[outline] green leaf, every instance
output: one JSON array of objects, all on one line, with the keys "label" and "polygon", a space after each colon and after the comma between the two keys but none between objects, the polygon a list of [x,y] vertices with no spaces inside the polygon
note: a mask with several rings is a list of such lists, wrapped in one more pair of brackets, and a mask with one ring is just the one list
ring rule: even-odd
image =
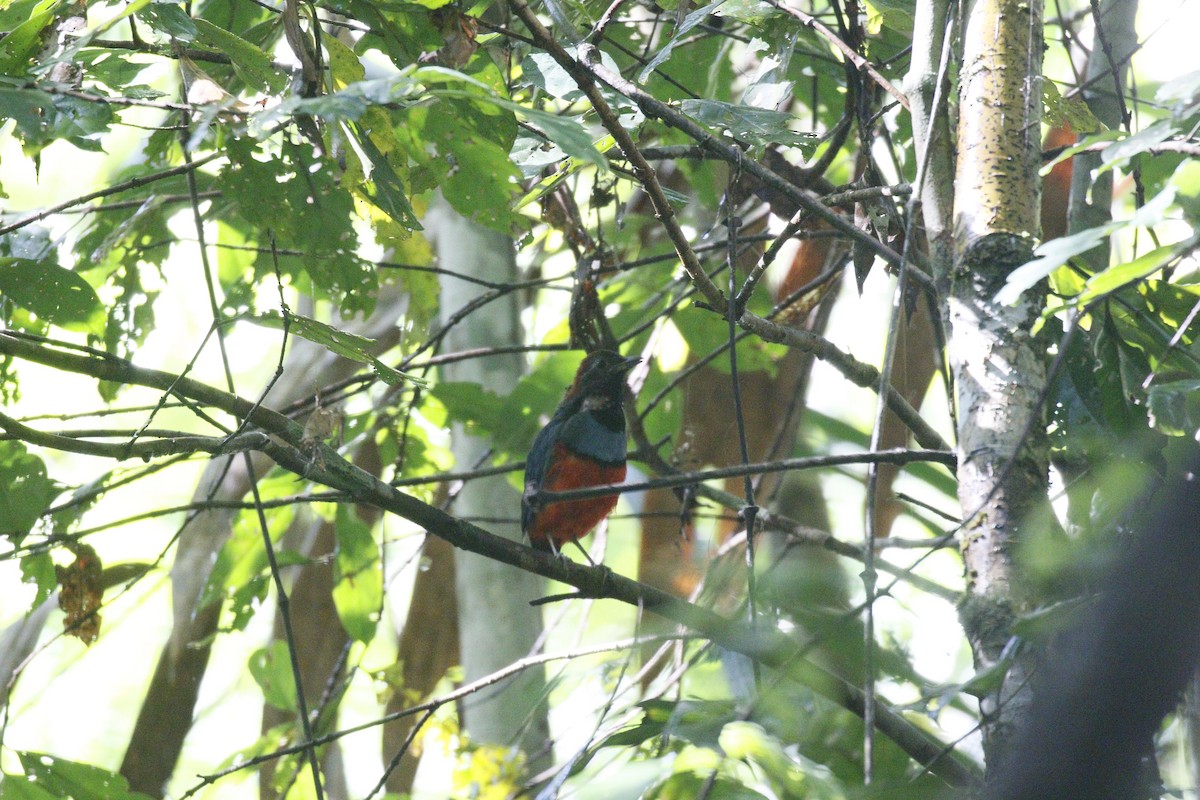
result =
[{"label": "green leaf", "polygon": [[670,57],[674,48],[693,28],[702,23],[723,4],[726,0],[713,0],[715,1],[688,14],[674,32],[670,41],[657,52],[647,63],[637,78],[640,83],[645,83],[653,72]]},{"label": "green leaf", "polygon": [[520,193],[520,172],[510,160],[507,150],[487,141],[475,141],[456,148],[454,163],[441,188],[443,196],[458,212],[469,219],[507,234],[522,226],[526,219],[511,211]]},{"label": "green leaf", "polygon": [[281,710],[295,712],[297,708],[297,695],[287,643],[278,639],[266,647],[255,651],[251,656],[248,663],[249,672],[262,691],[265,702]]},{"label": "green leaf", "polygon": [[30,605],[31,610],[36,608],[47,599],[57,586],[57,578],[54,562],[49,552],[38,552],[21,558],[20,563],[23,582],[37,586],[35,596]]},{"label": "green leaf", "polygon": [[1046,242],[1035,249],[1034,253],[1037,257],[1012,271],[1008,276],[1006,283],[997,294],[997,301],[1006,305],[1015,303],[1023,292],[1034,285],[1075,256],[1086,252],[1098,246],[1116,231],[1126,227],[1150,226],[1160,222],[1174,198],[1174,187],[1169,186],[1143,206],[1128,220],[1110,223]]},{"label": "green leaf", "polygon": [[1104,149],[1101,154],[1102,166],[1101,171],[1109,169],[1127,160],[1135,155],[1143,153],[1167,140],[1177,132],[1173,126],[1166,120],[1161,120]]},{"label": "green leaf", "polygon": [[[288,332],[324,347],[336,354],[356,362],[370,365],[379,378],[391,386],[404,380],[423,387],[428,385],[425,380],[393,369],[371,354],[370,350],[377,348],[375,340],[336,329],[326,324],[300,315],[290,314]],[[241,319],[266,327],[282,330],[284,325],[283,316],[273,311],[260,315],[243,315]]]},{"label": "green leaf", "polygon": [[812,154],[818,142],[816,135],[794,132],[791,126],[797,122],[797,118],[789,113],[712,100],[688,99],[680,102],[680,109],[686,114],[693,117],[701,124],[728,132],[731,136],[757,145],[780,144],[796,147],[806,154]]},{"label": "green leaf", "polygon": [[[413,191],[439,186],[446,200],[462,215],[506,234],[529,226],[526,219],[512,211],[521,190],[521,174],[508,156],[515,133],[516,121],[512,114],[498,107],[496,98],[465,97],[456,90],[444,90],[436,103],[414,108],[407,112],[401,133],[404,146],[417,166],[412,170]],[[450,72],[468,85],[478,86],[484,94],[492,90],[465,76]],[[446,71],[434,72],[423,70],[431,78],[446,76]]]},{"label": "green leaf", "polygon": [[504,425],[504,415],[500,412],[504,401],[500,396],[476,383],[449,381],[441,381],[431,389],[431,395],[445,406],[450,418],[465,425],[473,435],[491,434]]},{"label": "green leaf", "polygon": [[1149,389],[1147,403],[1152,427],[1167,435],[1195,437],[1200,429],[1200,380],[1188,379],[1153,385]]},{"label": "green leaf", "polygon": [[383,598],[383,576],[378,547],[372,535],[370,526],[359,517],[349,505],[339,503],[335,528],[338,546],[335,560],[333,598],[336,609],[343,626],[352,639],[366,643],[373,639],[380,614]]},{"label": "green leaf", "polygon": [[461,90],[431,90],[432,95],[448,98],[460,98],[487,102],[523,118],[534,127],[540,129],[550,141],[559,146],[567,155],[607,170],[607,161],[597,148],[591,135],[577,118],[554,114],[518,104],[493,95],[481,96]]},{"label": "green leaf", "polygon": [[99,297],[89,283],[76,273],[51,263],[21,258],[0,258],[0,292],[11,301],[31,311],[46,322],[63,327],[71,327],[99,334],[103,332],[102,309]]},{"label": "green leaf", "polygon": [[584,97],[575,80],[549,53],[533,52],[526,56],[521,65],[524,76],[527,80],[553,97],[570,102],[578,101]]},{"label": "green leaf", "polygon": [[45,464],[38,456],[28,453],[24,444],[17,441],[0,441],[0,536],[18,539],[28,533],[48,507],[56,492],[54,484],[47,475]]},{"label": "green leaf", "polygon": [[495,100],[504,107],[508,107],[536,128],[540,129],[550,141],[559,146],[566,154],[583,162],[591,163],[607,172],[607,161],[595,145],[592,137],[579,121],[571,117],[557,115],[531,108],[520,107],[515,104]]},{"label": "green leaf", "polygon": [[53,796],[78,800],[150,800],[147,795],[130,791],[126,778],[95,766],[71,761],[47,754],[21,751],[18,756],[27,777],[34,781]]},{"label": "green leaf", "polygon": [[701,747],[718,749],[721,730],[730,722],[736,719],[736,710],[732,701],[719,700],[705,701],[682,701],[675,706],[666,729],[667,735],[678,737]]},{"label": "green leaf", "polygon": [[1174,116],[1178,119],[1185,116],[1189,116],[1195,112],[1197,96],[1200,96],[1200,70],[1196,70],[1184,74],[1161,85],[1156,94],[1156,100],[1163,105],[1173,106]]},{"label": "green leaf", "polygon": [[868,4],[880,17],[883,27],[911,36],[914,25],[914,3],[910,0],[870,0]]},{"label": "green leaf", "polygon": [[396,174],[388,158],[382,153],[369,136],[362,135],[356,126],[346,122],[345,129],[350,131],[355,141],[359,146],[370,168],[365,187],[368,198],[391,218],[409,230],[423,230],[407,197],[405,188]]},{"label": "green leaf", "polygon": [[5,773],[0,781],[0,800],[60,800],[60,796],[49,792],[39,784],[22,776]]},{"label": "green leaf", "polygon": [[364,79],[365,75],[365,69],[359,58],[350,47],[335,38],[331,37],[323,41],[328,54],[330,77],[332,86],[340,90]]},{"label": "green leaf", "polygon": [[192,20],[197,38],[201,42],[229,56],[235,70],[247,85],[269,94],[278,93],[287,86],[287,78],[276,69],[272,63],[270,56],[258,47],[233,33],[213,24],[202,18]]},{"label": "green leaf", "polygon": [[0,42],[0,75],[11,75],[21,72],[20,67],[24,65],[39,46],[42,32],[54,18],[60,0],[44,0],[34,7],[29,17],[10,31]]},{"label": "green leaf", "polygon": [[[238,514],[234,521],[232,534],[221,547],[197,604],[197,608],[204,608],[229,596],[229,613],[233,616],[229,626],[236,630],[242,630],[266,597],[270,579],[259,519],[255,511],[247,510]],[[278,542],[291,524],[295,515],[295,507],[290,504],[281,507],[265,510],[271,542]],[[288,496],[294,492],[295,476],[286,473],[286,477],[272,476],[260,483],[260,495],[264,500]],[[282,564],[282,554],[277,554]]]},{"label": "green leaf", "polygon": [[1105,130],[1105,126],[1096,118],[1081,97],[1075,96],[1064,99],[1054,81],[1043,81],[1044,123],[1050,127],[1068,126],[1078,135],[1089,135]]},{"label": "green leaf", "polygon": [[1099,297],[1117,290],[1128,284],[1145,278],[1157,272],[1182,255],[1195,247],[1197,239],[1193,237],[1183,242],[1159,247],[1127,263],[1114,265],[1091,277],[1086,283],[1084,288],[1071,302],[1076,305],[1084,305]]},{"label": "green leaf", "polygon": [[788,756],[781,741],[770,734],[758,723],[739,720],[726,724],[720,733],[719,742],[722,749],[729,758],[741,760],[758,765],[775,785],[783,790],[782,796],[804,797],[804,775],[799,765]]},{"label": "green leaf", "polygon": [[52,95],[32,89],[12,89],[0,87],[0,118],[13,119],[26,156],[35,159],[43,148],[58,140],[65,140],[83,150],[102,151],[97,136],[108,131],[114,116],[110,104],[61,95]]},{"label": "green leaf", "polygon": [[717,17],[731,18],[752,25],[762,27],[771,18],[781,16],[783,12],[764,0],[727,0],[716,13]]},{"label": "green leaf", "polygon": [[[235,204],[239,215],[257,229],[262,241],[273,232],[279,249],[293,249],[299,251],[299,263],[312,286],[301,283],[301,289],[337,302],[344,315],[373,309],[379,279],[373,267],[359,255],[357,232],[353,224],[355,202],[349,191],[340,185],[329,162],[317,158],[309,146],[285,138],[277,152],[268,153],[254,140],[229,138],[226,145],[230,163],[217,180],[217,187],[225,190],[225,199]],[[267,254],[255,260],[258,275],[273,274],[276,262]],[[297,260],[291,257],[278,262],[291,275],[297,275]]]},{"label": "green leaf", "polygon": [[358,81],[339,91],[311,98],[294,96],[253,116],[249,128],[251,134],[259,138],[264,138],[272,134],[277,123],[297,114],[307,114],[329,122],[356,121],[372,106],[385,105],[395,107],[406,107],[420,98],[423,93],[421,85],[415,81],[409,72],[383,78]]},{"label": "green leaf", "polygon": [[184,9],[182,4],[170,2],[152,2],[139,12],[136,16],[154,30],[176,40],[189,42],[194,40],[197,36],[197,21],[193,20]]}]

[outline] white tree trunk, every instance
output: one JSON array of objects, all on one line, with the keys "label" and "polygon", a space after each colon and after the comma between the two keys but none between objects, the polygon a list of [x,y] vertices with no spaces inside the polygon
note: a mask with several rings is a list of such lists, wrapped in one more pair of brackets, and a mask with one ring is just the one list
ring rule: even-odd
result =
[{"label": "white tree trunk", "polygon": [[[1029,259],[1038,233],[1042,38],[1042,3],[1038,0],[974,0],[965,18],[963,67],[961,73],[955,199],[955,266],[947,306],[948,354],[956,391],[958,435],[958,492],[963,514],[962,546],[968,589],[961,616],[979,671],[997,666],[1012,637],[1012,624],[1029,599],[1016,560],[1016,549],[1026,531],[1051,521],[1046,514],[1048,454],[1041,394],[1046,384],[1045,348],[1031,333],[1043,306],[1044,285],[1031,288],[1011,307],[995,300],[1010,271]],[[1014,728],[1025,715],[1029,700],[1029,656],[1014,658],[999,689],[981,700],[985,753],[990,771],[1003,755]]]},{"label": "white tree trunk", "polygon": [[[542,630],[541,613],[529,603],[545,591],[542,578],[475,554],[455,550],[456,580],[462,665],[466,682],[475,681],[529,655]],[[543,752],[548,735],[543,672],[530,670],[463,700],[462,706],[466,731],[476,744],[518,744],[530,757]],[[515,245],[510,238],[465,219],[440,200],[427,219],[440,267],[495,282],[516,281]],[[448,351],[522,344],[518,297],[512,292],[473,311],[451,329],[445,340]],[[503,475],[469,481],[454,501],[453,514],[466,518],[512,518],[512,523],[487,522],[486,527],[494,533],[519,541],[522,537],[519,521],[520,494]],[[513,389],[522,371],[522,355],[513,352],[472,359],[443,367],[445,380],[476,382],[503,396]],[[458,469],[470,469],[486,458],[491,442],[468,435],[460,424],[452,429],[453,451]],[[444,275],[442,280],[441,306],[444,319],[483,292],[478,285]]]}]

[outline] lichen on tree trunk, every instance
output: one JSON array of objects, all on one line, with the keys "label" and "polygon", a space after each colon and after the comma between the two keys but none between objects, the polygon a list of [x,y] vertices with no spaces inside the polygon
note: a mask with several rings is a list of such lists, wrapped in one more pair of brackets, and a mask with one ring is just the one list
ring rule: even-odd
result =
[{"label": "lichen on tree trunk", "polygon": [[[955,384],[958,416],[959,496],[965,522],[961,539],[969,592],[961,615],[979,670],[991,669],[1005,657],[1014,618],[1029,603],[1015,557],[1017,545],[1028,527],[1047,521],[1038,511],[1046,507],[1047,454],[1042,394],[1046,379],[1045,349],[1032,332],[1043,306],[1044,286],[1029,290],[1011,307],[995,301],[1010,271],[1029,259],[1039,227],[1038,213],[1042,42],[1042,3],[1022,0],[975,0],[964,19],[964,50],[960,84],[955,199],[955,262],[947,308],[949,358]],[[1014,727],[1027,709],[1029,666],[1022,655],[1016,655],[999,689],[981,701],[985,755],[991,768],[1001,756]]]}]

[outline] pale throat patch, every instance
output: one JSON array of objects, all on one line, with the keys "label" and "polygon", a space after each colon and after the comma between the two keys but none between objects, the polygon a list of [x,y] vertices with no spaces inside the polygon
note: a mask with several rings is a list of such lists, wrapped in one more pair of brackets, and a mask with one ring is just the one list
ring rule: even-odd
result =
[{"label": "pale throat patch", "polygon": [[582,410],[587,411],[597,411],[611,406],[611,399],[603,395],[588,395],[584,400],[582,406]]}]

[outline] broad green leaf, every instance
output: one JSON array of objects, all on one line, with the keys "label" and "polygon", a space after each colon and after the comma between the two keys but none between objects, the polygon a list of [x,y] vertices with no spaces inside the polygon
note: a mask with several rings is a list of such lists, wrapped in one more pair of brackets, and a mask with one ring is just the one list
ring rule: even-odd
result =
[{"label": "broad green leaf", "polygon": [[680,102],[680,110],[706,126],[716,128],[736,138],[757,145],[780,144],[796,147],[807,154],[814,150],[819,139],[811,134],[799,133],[791,129],[798,120],[794,115],[784,112],[704,99],[687,99]]},{"label": "broad green leaf", "polygon": [[341,623],[351,638],[366,643],[374,637],[383,601],[383,576],[378,547],[372,535],[370,526],[358,516],[350,505],[339,503],[335,528],[337,543],[334,576],[333,600]]},{"label": "broad green leaf", "polygon": [[234,68],[247,85],[265,93],[271,94],[281,92],[287,86],[287,77],[279,72],[272,63],[270,56],[258,47],[233,33],[213,24],[202,18],[192,20],[199,41],[229,56]]},{"label": "broad green leaf", "polygon": [[1086,282],[1085,287],[1071,302],[1076,305],[1085,305],[1096,298],[1114,291],[1128,284],[1145,278],[1157,272],[1182,255],[1195,247],[1197,239],[1194,237],[1181,243],[1159,247],[1127,263],[1115,265],[1095,275]]},{"label": "broad green leaf", "polygon": [[48,791],[54,796],[76,800],[150,800],[147,795],[130,791],[126,778],[96,766],[71,761],[47,754],[21,751],[18,756],[26,776]]},{"label": "broad green leaf", "polygon": [[[578,120],[572,117],[558,115],[525,106],[494,96],[481,97],[466,92],[451,90],[432,90],[434,95],[451,98],[459,98],[485,101],[512,112],[543,132],[550,141],[557,145],[568,155],[607,170],[607,161],[598,149],[592,137]],[[607,136],[604,141],[610,141]]]},{"label": "broad green leaf", "polygon": [[525,78],[551,96],[570,102],[576,102],[584,97],[575,80],[549,53],[539,52],[532,52],[524,58],[521,66]]},{"label": "broad green leaf", "polygon": [[111,105],[59,94],[53,95],[30,89],[11,89],[0,86],[0,119],[13,119],[26,157],[36,159],[43,148],[56,141],[65,140],[81,149],[99,152],[101,148],[98,138],[100,134],[107,132],[114,118]]},{"label": "broad green leaf", "polygon": [[1200,380],[1190,379],[1152,385],[1149,389],[1147,403],[1152,427],[1167,435],[1195,437],[1200,430]]},{"label": "broad green leaf", "polygon": [[[509,156],[521,170],[525,178],[529,179],[541,175],[545,168],[568,159],[566,152],[543,136],[537,136],[522,132],[518,137]],[[518,204],[518,208],[528,202],[529,194]]]},{"label": "broad green leaf", "polygon": [[978,671],[961,687],[962,691],[975,697],[982,698],[997,691],[1003,683],[1004,678],[1013,662],[1013,657],[1006,650],[1002,657],[990,666]]},{"label": "broad green leaf", "polygon": [[20,561],[23,582],[36,586],[35,596],[30,605],[30,609],[35,609],[45,601],[57,587],[57,577],[53,560],[49,552],[44,551],[23,557]]},{"label": "broad green leaf", "polygon": [[1101,152],[1102,166],[1101,170],[1106,170],[1118,165],[1133,156],[1144,152],[1158,145],[1176,133],[1174,126],[1166,120],[1161,120],[1106,148]]},{"label": "broad green leaf", "polygon": [[334,37],[330,37],[322,41],[329,55],[329,67],[331,83],[335,90],[342,90],[355,83],[363,80],[365,76],[365,69],[360,59],[350,48]]},{"label": "broad green leaf", "polygon": [[[247,510],[238,514],[234,521],[232,534],[221,547],[195,607],[202,609],[229,596],[232,619],[231,627],[240,630],[247,624],[267,594],[269,577],[267,570],[268,566],[259,519],[255,511]],[[296,491],[295,476],[288,473],[281,473],[260,482],[259,493],[264,500],[288,496]],[[291,524],[295,515],[295,506],[287,505],[265,511],[271,542],[278,542]],[[276,553],[280,564],[295,559],[284,559],[282,553]]]},{"label": "broad green leaf", "polygon": [[49,792],[38,783],[23,776],[5,773],[0,780],[0,800],[60,800],[60,796]]},{"label": "broad green leaf", "polygon": [[607,172],[607,161],[597,148],[592,137],[579,121],[571,117],[561,116],[531,108],[521,107],[515,104],[497,100],[496,103],[508,108],[524,118],[531,125],[545,133],[549,140],[560,147],[566,154],[583,162],[591,163]]},{"label": "broad green leaf", "polygon": [[503,425],[504,417],[501,411],[503,400],[500,396],[476,383],[467,382],[441,381],[431,389],[431,394],[446,407],[450,418],[465,425],[468,431],[478,436],[480,433],[493,434]]},{"label": "broad green leaf", "polygon": [[717,10],[716,16],[734,19],[751,25],[760,26],[764,25],[769,19],[780,16],[784,13],[780,9],[764,0],[728,0]]},{"label": "broad green leaf", "polygon": [[1043,243],[1034,252],[1036,258],[1013,270],[1009,275],[1006,283],[997,294],[997,301],[1004,304],[1014,304],[1021,294],[1074,257],[1090,250],[1099,245],[1116,231],[1126,227],[1151,226],[1160,221],[1174,198],[1174,187],[1169,186],[1139,209],[1129,220],[1110,223]]},{"label": "broad green leaf", "polygon": [[1187,116],[1195,112],[1197,100],[1200,95],[1200,70],[1196,70],[1173,79],[1161,85],[1156,94],[1156,100],[1165,105],[1173,105],[1172,110],[1176,119]]},{"label": "broad green leaf", "polygon": [[799,797],[805,795],[805,776],[800,764],[788,756],[781,741],[767,732],[760,724],[748,721],[734,721],[725,725],[720,734],[719,745],[728,757],[752,763],[762,769],[774,786],[781,790],[781,795]]},{"label": "broad green leaf", "polygon": [[26,534],[43,514],[56,494],[54,483],[48,476],[45,465],[41,458],[28,452],[24,444],[18,441],[0,441],[0,536],[18,539]]},{"label": "broad green leaf", "polygon": [[690,12],[674,32],[671,39],[647,62],[638,77],[639,83],[645,83],[653,72],[670,57],[674,48],[693,28],[702,23],[723,4],[726,0],[716,0],[703,7]]},{"label": "broad green leaf", "polygon": [[512,163],[506,150],[489,141],[464,142],[454,151],[455,161],[442,186],[443,196],[460,214],[481,224],[508,233],[525,222],[524,218],[512,211],[520,192],[520,172]]},{"label": "broad green leaf", "polygon": [[1100,245],[1109,235],[1109,226],[1088,229],[1069,236],[1054,239],[1039,246],[1035,251],[1036,258],[1013,270],[1008,276],[1006,284],[997,294],[997,302],[1008,305],[1016,303],[1022,293],[1034,285],[1075,256],[1086,252]]},{"label": "broad green leaf", "polygon": [[128,18],[137,15],[155,0],[131,0],[118,13],[107,19],[95,28],[88,31],[86,35],[77,40],[77,46],[81,47],[90,44],[91,39],[101,35]]},{"label": "broad green leaf", "polygon": [[358,120],[371,106],[384,105],[399,107],[409,105],[421,98],[424,89],[407,72],[383,78],[357,81],[339,91],[311,98],[294,96],[253,116],[249,129],[252,135],[263,139],[272,133],[277,123],[295,114],[307,114],[329,122],[348,120]]},{"label": "broad green leaf", "polygon": [[[520,172],[508,157],[517,124],[514,116],[487,97],[467,99],[449,89],[437,102],[409,110],[398,134],[413,161],[412,182],[414,192],[438,186],[446,199],[461,215],[509,235],[516,229],[528,228],[528,220],[512,211],[520,192]],[[468,85],[482,86],[477,81],[461,76]],[[512,139],[508,135],[510,128],[514,132]],[[491,92],[484,86],[480,91]]]},{"label": "broad green leaf", "polygon": [[15,75],[40,45],[42,32],[54,18],[60,0],[44,0],[34,7],[29,17],[6,35],[0,42],[0,75]]},{"label": "broad green leaf", "polygon": [[358,128],[350,123],[345,123],[344,128],[352,134],[354,142],[358,145],[364,157],[364,169],[369,165],[370,169],[365,186],[366,193],[370,201],[394,220],[409,230],[423,230],[408,199],[405,188],[396,174],[389,160],[379,149],[370,136],[362,135]]},{"label": "broad green leaf", "polygon": [[[290,333],[322,346],[334,353],[359,363],[370,365],[381,380],[390,385],[405,381],[421,386],[428,385],[423,379],[400,372],[386,365],[369,351],[376,348],[375,340],[339,330],[328,325],[304,316],[290,314],[287,328]],[[284,326],[283,316],[273,311],[260,315],[243,315],[242,319],[266,327],[282,330]]]},{"label": "broad green leaf", "polygon": [[[767,796],[747,785],[740,779],[720,772],[721,760],[703,750],[706,755],[700,759],[685,761],[682,757],[676,759],[674,766],[675,772],[651,789],[648,795],[658,800],[688,800],[702,796],[712,800],[767,800]],[[697,751],[693,749],[682,755],[696,755]]]},{"label": "broad green leaf", "polygon": [[[355,212],[352,194],[340,185],[333,170],[317,161],[310,146],[286,139],[281,143],[279,152],[265,153],[254,140],[229,138],[226,145],[230,163],[217,179],[217,186],[225,191],[225,199],[235,204],[238,214],[263,237],[274,234],[278,248],[298,250],[299,257],[280,258],[279,265],[287,274],[308,279],[300,282],[302,289],[337,302],[344,314],[372,310],[379,280],[373,267],[359,255],[357,232],[353,224]],[[257,276],[272,275],[276,266],[269,253],[256,258]]]},{"label": "broad green leaf", "polygon": [[1067,126],[1078,135],[1089,135],[1104,130],[1104,126],[1093,114],[1081,97],[1075,96],[1064,98],[1054,82],[1048,80],[1043,82],[1044,123],[1050,127]]},{"label": "broad green leaf", "polygon": [[169,37],[176,40],[189,42],[194,40],[197,36],[197,26],[180,3],[156,1],[146,6],[137,16],[152,29]]},{"label": "broad green leaf", "polygon": [[1086,602],[1078,597],[1051,604],[1020,615],[1013,625],[1013,634],[1032,641],[1048,642],[1053,637],[1077,622],[1081,612],[1086,606]]},{"label": "broad green leaf", "polygon": [[51,324],[85,330],[98,334],[102,332],[102,307],[98,296],[89,283],[76,273],[51,263],[20,258],[0,258],[0,292],[12,302],[29,310]]},{"label": "broad green leaf", "polygon": [[906,35],[912,35],[914,23],[914,4],[909,0],[869,0],[868,5],[880,18],[882,26]]},{"label": "broad green leaf", "polygon": [[737,718],[733,701],[718,700],[706,701],[681,701],[676,705],[665,731],[666,735],[677,737],[704,748],[717,749],[719,745],[719,735],[725,725]]},{"label": "broad green leaf", "polygon": [[281,640],[271,642],[269,646],[255,651],[250,657],[248,664],[249,672],[262,691],[264,700],[273,707],[286,711],[295,711],[297,707],[297,695],[287,643]]}]

